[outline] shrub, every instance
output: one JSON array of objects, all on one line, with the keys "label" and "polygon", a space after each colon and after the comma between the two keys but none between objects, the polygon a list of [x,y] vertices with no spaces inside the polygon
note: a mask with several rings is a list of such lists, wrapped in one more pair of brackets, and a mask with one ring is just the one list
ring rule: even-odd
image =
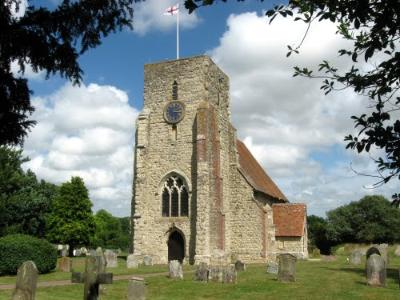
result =
[{"label": "shrub", "polygon": [[9,274],[16,274],[19,267],[23,262],[30,260],[34,261],[40,273],[48,273],[56,267],[57,257],[57,251],[52,244],[50,244],[47,240],[41,239],[26,235],[18,234],[14,235],[10,235],[0,238],[0,275]]}]

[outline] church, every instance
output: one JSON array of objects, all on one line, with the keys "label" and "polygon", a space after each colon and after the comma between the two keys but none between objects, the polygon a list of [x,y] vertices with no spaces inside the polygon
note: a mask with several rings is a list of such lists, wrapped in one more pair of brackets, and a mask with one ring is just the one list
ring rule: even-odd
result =
[{"label": "church", "polygon": [[242,142],[236,138],[236,130],[230,122],[229,78],[207,55],[144,65],[144,106],[136,121],[136,130],[132,208],[132,248],[135,255],[150,255],[155,263],[166,263],[170,260],[179,260],[186,263],[210,262],[214,260],[230,262],[239,259],[247,263],[272,261],[278,253],[291,253],[301,258],[308,258],[307,244],[306,206],[302,204],[291,204]]}]

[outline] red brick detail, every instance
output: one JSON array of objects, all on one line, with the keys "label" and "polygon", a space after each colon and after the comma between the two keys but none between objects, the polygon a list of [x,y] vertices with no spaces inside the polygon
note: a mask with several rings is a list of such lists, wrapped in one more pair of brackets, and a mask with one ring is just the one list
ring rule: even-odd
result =
[{"label": "red brick detail", "polygon": [[305,228],[306,214],[306,205],[299,203],[287,203],[283,204],[273,204],[272,208],[273,210],[273,220],[276,228],[275,235],[278,237],[299,237],[303,236]]}]

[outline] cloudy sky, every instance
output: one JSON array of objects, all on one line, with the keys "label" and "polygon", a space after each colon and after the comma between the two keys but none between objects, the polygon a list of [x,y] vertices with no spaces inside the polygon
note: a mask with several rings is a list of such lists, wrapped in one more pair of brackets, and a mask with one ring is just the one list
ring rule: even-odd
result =
[{"label": "cloudy sky", "polygon": [[[345,149],[344,136],[354,131],[350,116],[368,109],[369,102],[348,90],[324,96],[319,81],[292,77],[294,65],[315,67],[323,59],[328,59],[345,68],[349,62],[338,58],[336,50],[347,45],[336,34],[335,25],[328,23],[319,23],[311,28],[300,54],[286,58],[286,45],[298,45],[306,28],[300,23],[278,18],[270,25],[262,13],[272,2],[248,1],[240,4],[233,0],[230,4],[220,3],[214,6],[200,9],[190,16],[181,8],[180,21],[180,43],[181,57],[204,54],[208,55],[230,76],[232,121],[242,139],[291,202],[306,202],[309,214],[323,215],[326,211],[360,198],[364,195],[378,193],[390,197],[395,188],[395,181],[378,189],[371,189],[374,179],[356,174],[352,169],[364,173],[374,173],[375,167],[369,156],[356,154]],[[147,0],[136,5],[132,31],[127,30],[110,36],[100,46],[81,57],[80,62],[85,73],[82,85],[74,86],[57,76],[45,81],[44,73],[35,73],[28,67],[25,74],[34,92],[32,102],[36,109],[32,119],[39,121],[25,142],[24,153],[32,159],[24,166],[33,170],[39,177],[54,183],[61,183],[77,175],[82,177],[89,189],[95,210],[103,208],[119,216],[129,216],[133,167],[134,124],[143,104],[143,64],[176,58],[176,17],[163,16],[163,10],[178,1]],[[53,9],[57,0],[30,1]],[[18,66],[13,65],[14,72],[18,72]]]}]

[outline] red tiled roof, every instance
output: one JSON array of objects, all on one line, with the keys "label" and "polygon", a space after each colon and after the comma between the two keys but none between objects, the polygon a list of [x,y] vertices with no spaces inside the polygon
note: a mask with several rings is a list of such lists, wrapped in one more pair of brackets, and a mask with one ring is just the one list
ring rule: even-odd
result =
[{"label": "red tiled roof", "polygon": [[267,174],[250,152],[243,142],[237,139],[236,145],[239,156],[239,162],[240,166],[239,169],[243,175],[252,187],[256,190],[282,201],[287,201],[287,199],[277,186]]},{"label": "red tiled roof", "polygon": [[272,205],[273,213],[273,220],[275,227],[275,235],[283,237],[283,236],[292,237],[300,237],[304,234],[304,230],[306,217],[306,205],[299,203],[281,203]]}]

